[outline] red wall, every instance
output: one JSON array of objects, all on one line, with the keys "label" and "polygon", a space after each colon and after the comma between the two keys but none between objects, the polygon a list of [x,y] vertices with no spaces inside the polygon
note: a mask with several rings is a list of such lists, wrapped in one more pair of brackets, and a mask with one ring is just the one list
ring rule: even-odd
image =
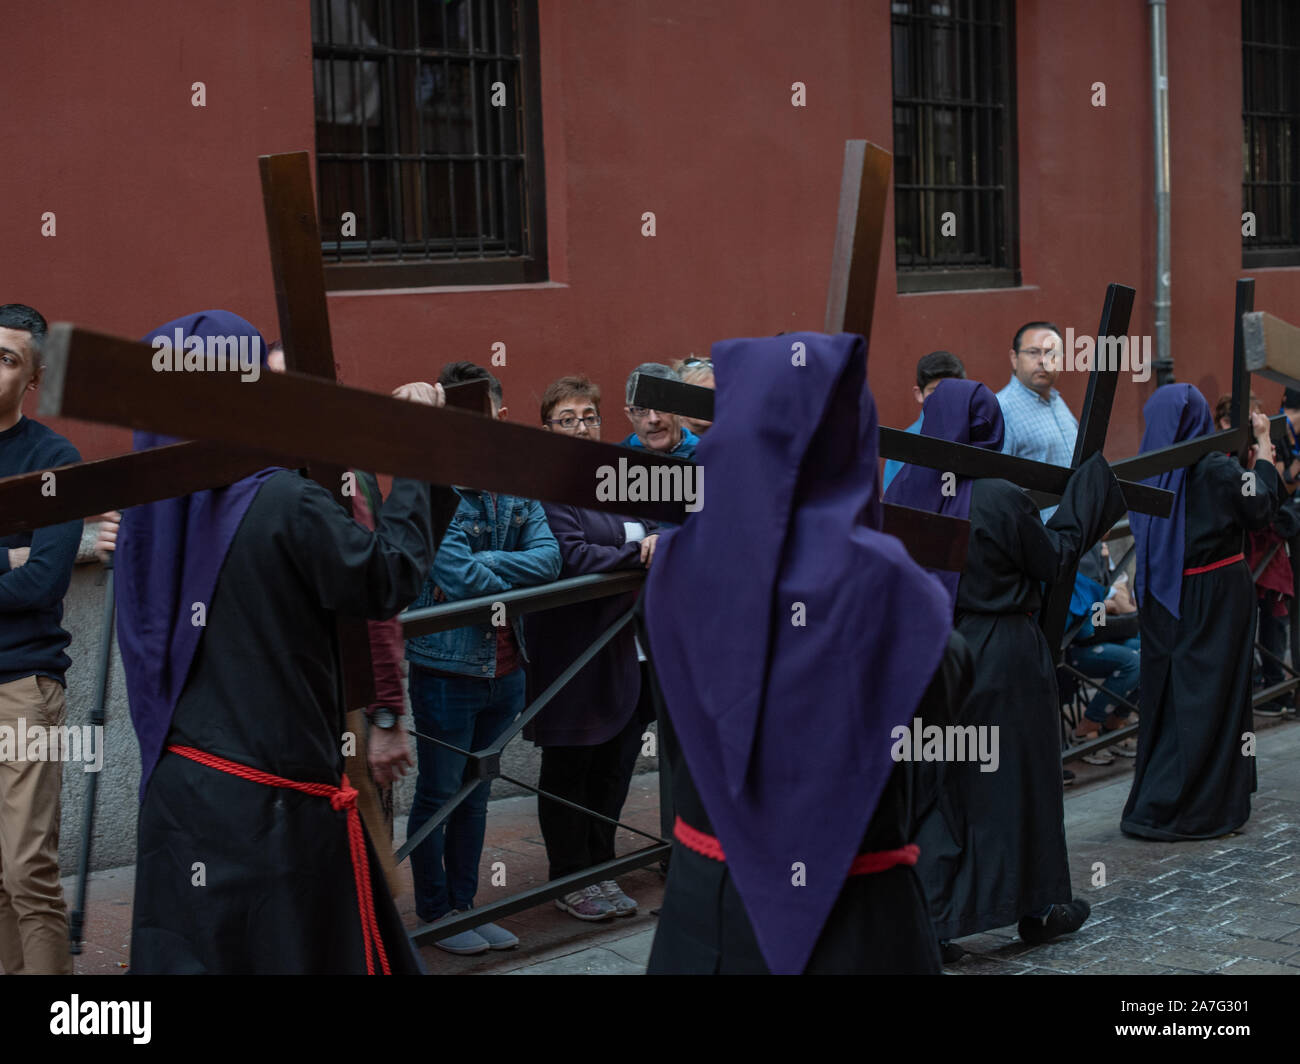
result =
[{"label": "red wall", "polygon": [[[508,344],[504,382],[512,419],[535,423],[540,391],[561,372],[586,371],[603,384],[610,439],[627,432],[619,405],[624,375],[641,360],[673,360],[725,337],[821,326],[844,139],[892,143],[888,6],[883,0],[619,0],[541,0],[542,81],[551,283],[538,286],[337,294],[330,297],[331,322],[345,382],[376,389],[431,376],[449,358],[487,361],[496,340]],[[67,1],[18,6],[8,18],[0,89],[14,130],[0,184],[7,254],[0,258],[0,301],[30,302],[49,316],[131,336],[202,306],[225,306],[277,334],[255,156],[313,146],[310,29],[306,3]],[[1020,0],[1017,21],[1020,241],[1024,287],[1001,291],[897,295],[892,252],[882,262],[870,377],[886,424],[906,424],[915,414],[909,387],[916,357],[946,346],[995,389],[1006,383],[1009,339],[1022,320],[1048,317],[1083,334],[1095,332],[1106,282],[1123,281],[1139,290],[1132,331],[1150,333],[1154,233],[1147,7],[1127,0],[1072,4]],[[1241,17],[1235,0],[1170,5],[1173,352],[1178,378],[1199,385],[1212,402],[1229,381],[1233,281],[1240,268]],[[1137,449],[1141,404],[1155,385],[1121,382],[1109,453],[1117,458]],[[1256,305],[1284,316],[1299,287],[1296,270],[1261,270]],[[57,423],[91,457],[126,449],[126,434],[85,424]],[[1086,382],[1064,375],[1061,388],[1077,412]],[[40,214],[57,211],[58,237],[40,236]],[[808,107],[790,106],[793,81],[807,83]],[[641,213],[656,211],[658,236],[641,237]],[[207,85],[207,108],[191,107],[191,82]],[[1094,81],[1106,82],[1107,108],[1090,106]]]}]

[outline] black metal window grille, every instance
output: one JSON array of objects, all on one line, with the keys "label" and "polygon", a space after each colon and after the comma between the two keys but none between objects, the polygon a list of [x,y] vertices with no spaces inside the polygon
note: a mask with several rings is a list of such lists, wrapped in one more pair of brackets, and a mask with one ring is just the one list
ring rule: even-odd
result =
[{"label": "black metal window grille", "polygon": [[1243,219],[1243,267],[1300,265],[1300,117],[1300,7],[1291,0],[1242,0],[1243,83],[1243,212],[1253,213],[1254,235],[1249,234],[1248,219]]},{"label": "black metal window grille", "polygon": [[318,195],[327,285],[330,289],[541,281],[546,278],[545,222],[536,0],[311,0]]},{"label": "black metal window grille", "polygon": [[[1014,0],[895,0],[891,3],[894,122],[894,170],[896,261],[899,291],[1015,286],[1019,284],[1015,179]],[[945,213],[951,212],[955,233],[944,235]]]}]

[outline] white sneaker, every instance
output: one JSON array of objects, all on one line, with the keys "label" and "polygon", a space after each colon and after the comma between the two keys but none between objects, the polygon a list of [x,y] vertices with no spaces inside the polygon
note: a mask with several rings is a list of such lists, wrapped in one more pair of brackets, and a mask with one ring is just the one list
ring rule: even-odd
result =
[{"label": "white sneaker", "polygon": [[599,886],[605,899],[613,908],[615,917],[630,916],[636,914],[638,907],[638,903],[625,894],[614,879],[600,882]]},{"label": "white sneaker", "polygon": [[614,915],[614,908],[605,898],[600,886],[594,884],[576,891],[555,900],[556,907],[579,919],[589,921],[597,921],[609,919]]}]

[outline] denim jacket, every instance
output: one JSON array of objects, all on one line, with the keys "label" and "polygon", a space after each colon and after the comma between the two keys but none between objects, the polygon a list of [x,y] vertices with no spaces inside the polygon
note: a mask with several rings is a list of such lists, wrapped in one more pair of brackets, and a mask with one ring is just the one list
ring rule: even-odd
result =
[{"label": "denim jacket", "polygon": [[[502,494],[493,496],[469,488],[456,488],[461,501],[437,551],[433,568],[412,608],[421,608],[448,601],[457,601],[522,587],[546,584],[558,578],[562,564],[560,552],[539,502]],[[488,623],[419,636],[406,642],[406,657],[412,664],[454,673],[485,678],[496,676],[496,629]],[[527,660],[522,625],[517,617],[511,621],[522,657]]]}]

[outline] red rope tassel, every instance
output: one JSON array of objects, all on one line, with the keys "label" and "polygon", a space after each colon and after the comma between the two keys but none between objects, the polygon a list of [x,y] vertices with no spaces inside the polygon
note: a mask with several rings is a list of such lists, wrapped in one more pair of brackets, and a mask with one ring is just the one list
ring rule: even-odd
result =
[{"label": "red rope tassel", "polygon": [[193,761],[243,779],[268,786],[293,790],[315,796],[328,798],[333,810],[346,811],[350,851],[358,900],[358,909],[363,935],[363,946],[368,975],[376,974],[371,951],[378,957],[382,974],[391,974],[386,953],[378,927],[371,887],[371,878],[363,828],[356,804],[357,794],[344,773],[339,787],[323,783],[304,783],[283,778],[191,747],[168,745],[168,750]]}]

